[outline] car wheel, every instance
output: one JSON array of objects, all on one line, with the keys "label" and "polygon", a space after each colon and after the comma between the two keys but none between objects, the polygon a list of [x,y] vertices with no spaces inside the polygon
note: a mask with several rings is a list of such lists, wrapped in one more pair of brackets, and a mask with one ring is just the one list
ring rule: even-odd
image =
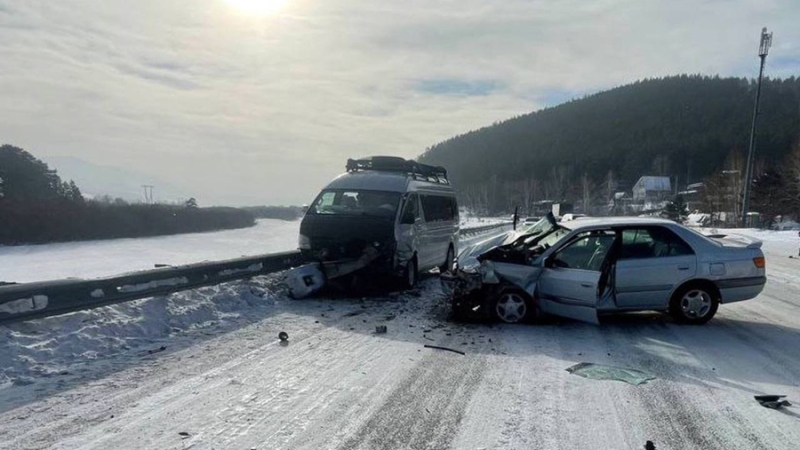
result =
[{"label": "car wheel", "polygon": [[445,262],[441,267],[440,265],[439,269],[440,273],[444,273],[453,271],[455,256],[454,258],[453,246],[449,246]]},{"label": "car wheel", "polygon": [[719,296],[715,291],[705,286],[692,285],[680,289],[674,294],[670,304],[670,314],[678,321],[682,323],[699,325],[708,322],[717,312],[719,305]]},{"label": "car wheel", "polygon": [[502,291],[497,295],[493,304],[493,311],[496,318],[502,322],[507,323],[520,323],[528,321],[530,317],[534,315],[532,303],[527,295],[519,291],[511,289]]},{"label": "car wheel", "polygon": [[418,270],[416,259],[417,258],[413,258],[407,265],[403,282],[405,288],[410,289],[414,288],[417,282]]}]

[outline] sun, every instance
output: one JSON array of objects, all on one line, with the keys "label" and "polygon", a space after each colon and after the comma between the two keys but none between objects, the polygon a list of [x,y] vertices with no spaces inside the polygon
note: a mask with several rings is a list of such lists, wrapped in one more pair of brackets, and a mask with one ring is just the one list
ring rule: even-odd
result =
[{"label": "sun", "polygon": [[227,3],[241,12],[249,15],[260,16],[265,16],[277,13],[289,0],[225,0]]}]

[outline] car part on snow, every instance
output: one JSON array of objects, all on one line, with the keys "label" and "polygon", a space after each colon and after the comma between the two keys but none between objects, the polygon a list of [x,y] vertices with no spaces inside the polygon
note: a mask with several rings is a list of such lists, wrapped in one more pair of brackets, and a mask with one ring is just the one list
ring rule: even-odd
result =
[{"label": "car part on snow", "polygon": [[321,270],[318,263],[304,265],[287,271],[286,276],[286,283],[289,288],[291,297],[295,299],[302,299],[316,292],[324,287],[326,279],[324,274]]},{"label": "car part on snow", "polygon": [[782,407],[789,406],[793,405],[789,401],[785,400],[780,400],[786,397],[785,395],[757,395],[753,397],[763,406],[772,409],[779,409]]},{"label": "car part on snow", "polygon": [[644,371],[633,369],[610,366],[598,364],[582,362],[566,369],[569,373],[590,379],[599,380],[613,380],[625,382],[634,385],[639,385],[647,383],[648,381],[656,379],[656,376]]},{"label": "car part on snow", "polygon": [[378,325],[380,326],[376,326],[375,334],[386,334],[387,332],[387,326],[385,325]]},{"label": "car part on snow", "polygon": [[426,348],[435,349],[456,353],[461,355],[465,355],[465,352],[464,352],[454,349],[446,347],[431,345],[427,344],[423,346]]},{"label": "car part on snow", "polygon": [[279,339],[283,342],[287,342],[289,338],[288,333],[281,331],[278,335]]},{"label": "car part on snow", "polygon": [[655,445],[652,441],[648,440],[644,446],[645,450],[656,450],[656,446]]}]

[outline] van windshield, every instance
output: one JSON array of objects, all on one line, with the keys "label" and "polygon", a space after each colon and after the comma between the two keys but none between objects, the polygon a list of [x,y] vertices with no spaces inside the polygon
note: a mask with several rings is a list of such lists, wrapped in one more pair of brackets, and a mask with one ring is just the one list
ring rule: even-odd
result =
[{"label": "van windshield", "polygon": [[394,218],[400,201],[400,193],[368,190],[324,190],[317,198],[309,209],[309,214],[330,215],[355,215]]}]

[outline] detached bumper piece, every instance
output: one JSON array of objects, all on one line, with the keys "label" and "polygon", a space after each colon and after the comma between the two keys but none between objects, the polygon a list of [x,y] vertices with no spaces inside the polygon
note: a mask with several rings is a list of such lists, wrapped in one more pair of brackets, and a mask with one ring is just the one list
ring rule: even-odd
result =
[{"label": "detached bumper piece", "polygon": [[487,287],[481,283],[481,274],[470,274],[460,273],[455,275],[448,273],[444,273],[440,277],[443,292],[450,298],[453,313],[458,317],[462,318],[487,319],[491,317],[491,309],[489,303],[490,296],[486,291]]},{"label": "detached bumper piece", "polygon": [[329,281],[355,272],[371,265],[381,256],[378,250],[371,246],[366,246],[360,258],[313,263],[298,267],[287,272],[286,282],[289,287],[292,298],[299,299],[307,297],[322,289]]}]

